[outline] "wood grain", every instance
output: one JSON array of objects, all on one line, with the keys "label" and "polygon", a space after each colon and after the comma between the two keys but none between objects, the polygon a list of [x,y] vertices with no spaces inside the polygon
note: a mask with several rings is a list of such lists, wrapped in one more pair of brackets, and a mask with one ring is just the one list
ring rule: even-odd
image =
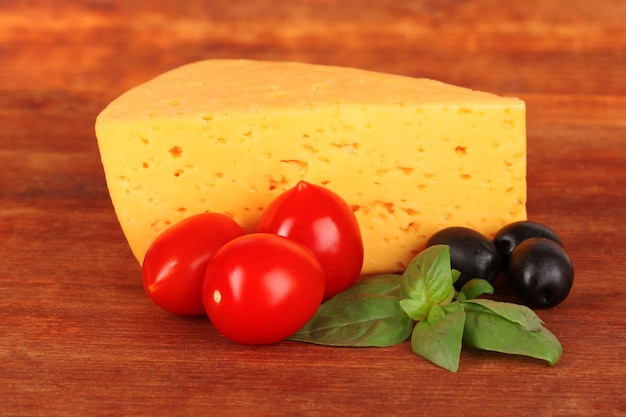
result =
[{"label": "wood grain", "polygon": [[[626,416],[626,257],[624,250],[626,165],[626,3],[600,0],[501,2],[493,0],[388,1],[374,2],[319,0],[280,2],[266,0],[157,2],[113,0],[0,2],[0,416],[285,415],[449,415]],[[576,267],[576,283],[566,303],[538,313],[564,345],[563,359],[553,368],[530,359],[464,349],[458,374],[441,370],[412,354],[407,343],[384,349],[337,349],[287,342],[265,347],[246,347],[226,341],[204,318],[182,319],[159,311],[143,293],[139,269],[126,244],[110,204],[93,131],[94,118],[107,103],[128,88],[183,63],[210,57],[238,57],[336,64],[437,79],[464,86],[522,97],[528,104],[529,217],[553,226],[561,235]],[[503,283],[498,284],[504,297],[511,297]]]}]

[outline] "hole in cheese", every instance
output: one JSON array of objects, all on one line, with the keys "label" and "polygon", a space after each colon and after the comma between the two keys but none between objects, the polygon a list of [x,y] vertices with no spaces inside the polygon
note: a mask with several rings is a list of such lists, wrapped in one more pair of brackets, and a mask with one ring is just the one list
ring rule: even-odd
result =
[{"label": "hole in cheese", "polygon": [[177,158],[181,156],[182,152],[182,148],[179,146],[173,146],[169,151],[169,153],[173,156],[171,157]]}]

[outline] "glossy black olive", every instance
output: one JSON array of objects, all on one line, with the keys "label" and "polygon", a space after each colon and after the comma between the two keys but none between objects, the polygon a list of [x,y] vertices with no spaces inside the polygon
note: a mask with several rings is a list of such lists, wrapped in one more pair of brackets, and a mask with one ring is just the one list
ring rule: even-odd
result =
[{"label": "glossy black olive", "polygon": [[556,306],[566,299],[573,285],[574,277],[574,270],[571,260],[562,246],[552,240],[544,238],[528,238],[521,243],[512,251],[507,270],[510,286],[523,303],[532,308],[546,308]]},{"label": "glossy black olive", "polygon": [[427,247],[439,244],[450,246],[451,267],[459,271],[461,274],[460,278],[454,284],[457,291],[469,280],[473,278],[481,278],[493,283],[501,271],[500,258],[493,243],[487,237],[475,230],[465,227],[449,227],[438,232],[431,236],[427,243]]},{"label": "glossy black olive", "polygon": [[494,237],[493,241],[496,248],[501,257],[503,269],[506,269],[510,256],[514,249],[523,241],[530,238],[546,238],[554,241],[562,246],[561,240],[555,231],[544,225],[536,222],[528,221],[518,221],[507,225],[500,229]]}]

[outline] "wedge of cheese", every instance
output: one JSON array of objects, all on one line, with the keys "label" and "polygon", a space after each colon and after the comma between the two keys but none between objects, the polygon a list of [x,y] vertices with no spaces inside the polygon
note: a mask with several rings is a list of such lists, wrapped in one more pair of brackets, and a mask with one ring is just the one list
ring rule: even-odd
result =
[{"label": "wedge of cheese", "polygon": [[491,236],[504,224],[526,218],[526,163],[525,102],[427,80],[347,68],[288,62],[265,62],[245,60],[206,60],[177,68],[134,88],[117,98],[98,116],[95,128],[110,196],[122,229],[139,263],[153,239],[167,227],[192,214],[205,211],[225,212],[252,233],[263,210],[274,198],[303,179],[335,191],[351,205],[361,227],[365,250],[364,274],[401,271],[435,231],[448,226],[469,226]]}]

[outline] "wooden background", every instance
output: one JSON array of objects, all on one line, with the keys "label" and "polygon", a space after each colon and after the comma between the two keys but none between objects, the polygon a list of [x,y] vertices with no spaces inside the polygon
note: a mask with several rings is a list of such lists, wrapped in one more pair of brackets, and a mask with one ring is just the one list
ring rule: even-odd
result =
[{"label": "wooden background", "polygon": [[[497,0],[345,1],[332,0],[152,1],[126,0],[16,0],[0,2],[0,416],[201,416],[335,415],[626,416],[626,258],[624,240],[626,194],[626,2],[607,0],[537,0],[510,2]],[[538,313],[564,345],[563,358],[554,368],[526,358],[464,349],[458,374],[448,373],[413,355],[407,343],[385,349],[338,349],[286,342],[266,347],[245,347],[227,341],[203,318],[187,319],[170,316],[152,305],[141,287],[140,271],[123,238],[108,198],[93,129],[95,117],[109,101],[134,85],[181,64],[212,57],[290,60],[343,65],[421,77],[524,98],[528,107],[529,218],[549,224],[560,233],[576,267],[576,283],[568,299],[558,307]]]}]

